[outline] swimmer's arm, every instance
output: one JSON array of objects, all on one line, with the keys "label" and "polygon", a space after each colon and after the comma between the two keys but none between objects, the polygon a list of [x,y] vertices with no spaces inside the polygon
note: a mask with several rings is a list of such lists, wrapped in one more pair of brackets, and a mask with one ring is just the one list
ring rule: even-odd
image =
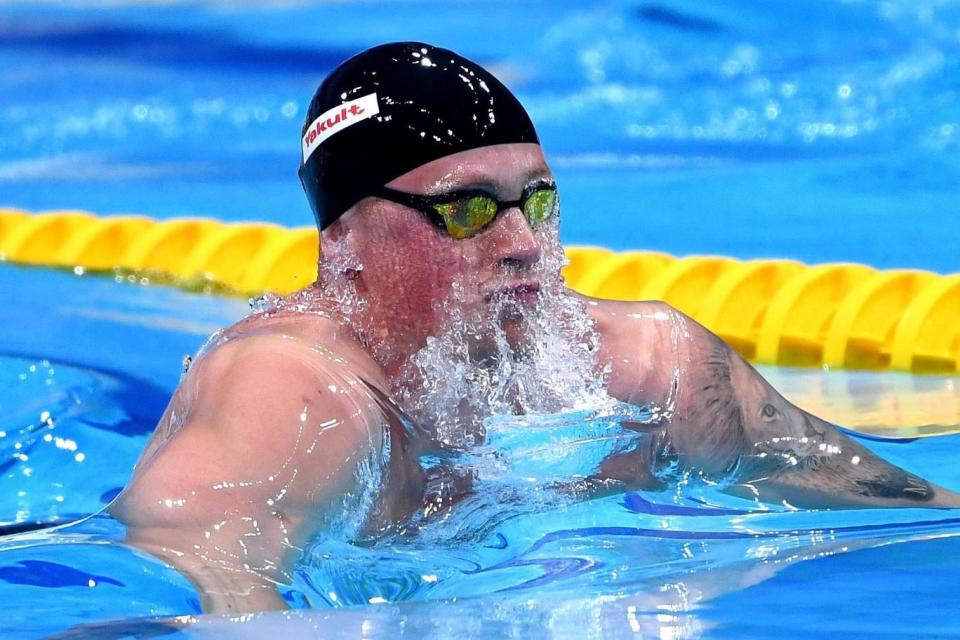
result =
[{"label": "swimmer's arm", "polygon": [[686,456],[712,473],[732,472],[736,483],[729,492],[771,503],[784,503],[803,508],[897,507],[960,507],[960,497],[880,458],[864,446],[842,433],[833,425],[791,404],[731,347],[694,321],[685,319],[691,338],[688,344],[688,368],[682,380],[676,410],[667,431],[680,456]]},{"label": "swimmer's arm", "polygon": [[[772,503],[787,502],[799,507],[934,506],[960,506],[960,496],[885,461],[839,431],[835,426],[790,404],[729,346],[698,323],[661,302],[616,303],[594,302],[594,314],[602,337],[601,360],[611,368],[609,392],[622,401],[656,407],[665,418],[659,425],[673,455],[688,468],[703,470],[711,478],[733,473],[738,483],[731,491]],[[633,467],[646,467],[632,458]]]},{"label": "swimmer's arm", "polygon": [[273,582],[288,582],[290,568],[308,538],[333,521],[357,486],[359,464],[382,448],[382,429],[375,412],[356,399],[357,395],[298,342],[277,337],[259,337],[239,341],[210,354],[195,367],[183,384],[197,385],[196,399],[184,424],[138,472],[111,511],[128,525],[128,540],[169,560],[195,580],[206,598],[205,610],[229,611],[263,608],[266,601],[283,606],[273,587]]}]

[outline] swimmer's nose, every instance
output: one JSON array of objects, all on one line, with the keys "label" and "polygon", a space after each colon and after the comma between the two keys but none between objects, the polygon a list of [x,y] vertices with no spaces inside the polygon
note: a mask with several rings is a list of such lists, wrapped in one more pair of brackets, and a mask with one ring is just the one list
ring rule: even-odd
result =
[{"label": "swimmer's nose", "polygon": [[505,266],[529,267],[535,264],[541,257],[541,247],[539,241],[519,208],[515,207],[502,211],[496,223],[496,234],[495,238],[498,263]]}]

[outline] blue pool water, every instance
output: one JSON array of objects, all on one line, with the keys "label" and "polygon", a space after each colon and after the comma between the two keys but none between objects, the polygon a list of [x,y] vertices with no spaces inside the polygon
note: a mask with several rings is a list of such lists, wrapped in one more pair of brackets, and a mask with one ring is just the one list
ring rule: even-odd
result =
[{"label": "blue pool water", "polygon": [[301,225],[313,222],[296,178],[299,131],[307,101],[325,72],[363,47],[389,40],[420,39],[455,49],[492,67],[518,94],[534,118],[561,188],[565,214],[563,240],[568,243],[753,257],[790,257],[808,262],[857,261],[877,266],[957,271],[959,190],[960,100],[955,81],[960,69],[960,2],[936,0],[810,0],[800,3],[677,0],[396,2],[382,5],[363,2],[208,2],[52,3],[5,2],[0,12],[0,205],[31,209],[82,208],[105,214],[134,212],[163,217],[200,215]]},{"label": "blue pool water", "polygon": [[[815,511],[766,510],[693,483],[659,492],[627,493],[583,502],[550,490],[552,481],[590,465],[604,451],[596,436],[617,431],[614,418],[575,416],[538,417],[534,434],[507,428],[489,439],[497,464],[470,501],[443,523],[428,523],[411,536],[390,538],[370,547],[320,540],[312,546],[298,569],[290,602],[313,609],[237,619],[206,617],[176,633],[180,637],[262,637],[265,633],[331,637],[395,637],[400,628],[411,638],[431,634],[483,638],[496,635],[575,637],[778,637],[785,629],[808,633],[825,630],[855,637],[904,637],[918,628],[935,637],[958,632],[949,612],[960,568],[960,515],[954,511],[907,510]],[[97,512],[121,487],[178,378],[182,354],[190,353],[210,330],[245,314],[244,302],[63,272],[2,266],[0,286],[16,294],[19,304],[0,308],[2,326],[35,329],[5,333],[0,358],[3,424],[0,517],[4,522],[70,519]],[[7,604],[2,637],[39,637],[78,625],[74,637],[149,630],[148,621],[200,612],[197,593],[180,574],[145,554],[122,545],[123,528],[105,515],[78,524],[0,541],[0,597]],[[946,486],[960,487],[960,435],[865,442],[883,456]],[[871,374],[767,370],[788,396],[819,386],[864,388]],[[863,416],[886,394],[860,393]],[[931,378],[926,385],[954,389],[955,378]],[[885,395],[905,398],[920,391],[907,385]],[[481,451],[474,462],[482,472],[486,461]]]},{"label": "blue pool water", "polygon": [[[255,3],[1,4],[0,9],[0,206],[266,220],[297,226],[311,222],[295,176],[299,127],[307,100],[324,72],[362,47],[392,39],[421,39],[454,48],[494,68],[518,93],[536,120],[563,194],[565,242],[692,253],[861,261],[877,266],[956,271],[960,110],[957,93],[960,3],[928,1],[764,3],[737,1],[531,2],[517,3]],[[629,493],[583,502],[542,490],[519,492],[509,476],[488,485],[489,500],[467,505],[456,522],[368,548],[319,543],[302,566],[290,602],[315,608],[235,620],[205,617],[170,637],[348,637],[546,635],[561,637],[778,637],[786,633],[869,638],[960,635],[950,614],[960,576],[960,514],[950,511],[767,512],[693,484],[677,494]],[[98,512],[121,488],[180,375],[182,356],[194,352],[209,332],[244,315],[245,302],[68,273],[0,265],[0,476],[0,523],[67,520]],[[146,618],[200,613],[197,596],[178,572],[122,544],[122,527],[98,516],[79,525],[0,541],[0,597],[6,606],[0,636],[38,637],[86,623],[108,637],[152,629]],[[899,426],[884,433],[948,430],[960,423],[956,379],[766,370],[779,389],[851,427]],[[960,488],[958,436],[866,443],[890,460],[946,486]],[[603,417],[543,417],[544,436],[577,443],[591,429],[609,426]],[[534,438],[508,444],[517,464],[546,482],[557,461],[536,458],[543,445]],[[910,402],[947,406],[932,425]],[[837,396],[851,400],[835,415]]]},{"label": "blue pool water", "polygon": [[[401,627],[412,638],[428,633],[481,638],[499,635],[577,637],[587,628],[598,637],[628,637],[642,634],[675,637],[772,637],[787,629],[810,632],[827,629],[855,637],[902,636],[919,624],[932,636],[957,632],[956,622],[947,616],[960,567],[960,515],[954,511],[905,510],[815,511],[766,510],[694,483],[660,492],[626,493],[584,502],[550,490],[553,481],[592,464],[605,451],[596,436],[617,431],[614,418],[574,415],[537,418],[535,432],[493,429],[488,448],[497,452],[494,473],[482,474],[486,460],[481,449],[474,462],[484,486],[446,522],[426,524],[413,536],[391,538],[369,547],[322,540],[313,545],[299,567],[290,602],[314,607],[290,614],[263,614],[250,619],[207,618],[177,633],[183,637],[262,637],[263,633],[310,634],[319,629],[323,637],[393,637]],[[210,330],[244,315],[247,306],[240,301],[63,272],[2,266],[0,284],[21,302],[0,309],[2,326],[34,328],[5,334],[0,355],[3,471],[0,516],[4,522],[70,519],[97,512],[121,487],[178,378],[182,354],[190,353]],[[200,613],[197,593],[180,574],[149,556],[122,545],[123,527],[104,515],[69,527],[24,535],[0,542],[0,598],[9,605],[2,627],[3,637],[38,637],[78,625],[75,634],[108,633],[147,628],[147,619]],[[960,436],[864,442],[883,456],[946,486],[960,486],[960,468],[954,463]],[[816,387],[862,386],[871,374],[767,370],[788,395]],[[864,416],[885,393],[860,394]],[[954,378],[930,378],[926,385],[953,389]],[[907,397],[919,390],[903,386],[891,395]]]}]

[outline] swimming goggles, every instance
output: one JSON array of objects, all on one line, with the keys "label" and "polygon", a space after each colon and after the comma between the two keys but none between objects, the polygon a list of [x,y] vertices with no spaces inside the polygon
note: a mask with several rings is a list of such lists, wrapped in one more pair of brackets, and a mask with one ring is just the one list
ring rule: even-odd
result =
[{"label": "swimming goggles", "polygon": [[420,212],[455,239],[464,239],[474,236],[490,224],[501,211],[516,207],[521,210],[531,228],[535,229],[543,222],[556,213],[558,203],[556,186],[554,182],[542,181],[527,186],[518,201],[501,201],[483,189],[471,189],[433,195],[421,195],[398,191],[384,186],[374,190],[371,195],[412,208]]}]

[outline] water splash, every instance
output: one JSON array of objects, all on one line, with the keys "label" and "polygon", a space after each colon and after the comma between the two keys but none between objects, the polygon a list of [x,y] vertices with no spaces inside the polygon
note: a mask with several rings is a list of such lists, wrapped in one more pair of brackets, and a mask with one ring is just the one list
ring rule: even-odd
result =
[{"label": "water splash", "polygon": [[[480,288],[473,273],[459,274],[448,297],[437,305],[434,312],[443,319],[441,333],[427,338],[425,345],[409,359],[409,364],[394,383],[393,391],[403,409],[417,421],[430,428],[437,442],[457,450],[484,442],[485,416],[546,413],[604,405],[609,399],[604,389],[606,372],[598,363],[599,337],[583,303],[566,289],[559,272],[565,261],[558,237],[557,220],[537,231],[543,256],[523,277],[538,280],[541,288],[536,304],[528,305],[511,294],[495,296],[488,305],[470,305],[470,294]],[[516,273],[505,270],[493,290],[508,288]]]}]

